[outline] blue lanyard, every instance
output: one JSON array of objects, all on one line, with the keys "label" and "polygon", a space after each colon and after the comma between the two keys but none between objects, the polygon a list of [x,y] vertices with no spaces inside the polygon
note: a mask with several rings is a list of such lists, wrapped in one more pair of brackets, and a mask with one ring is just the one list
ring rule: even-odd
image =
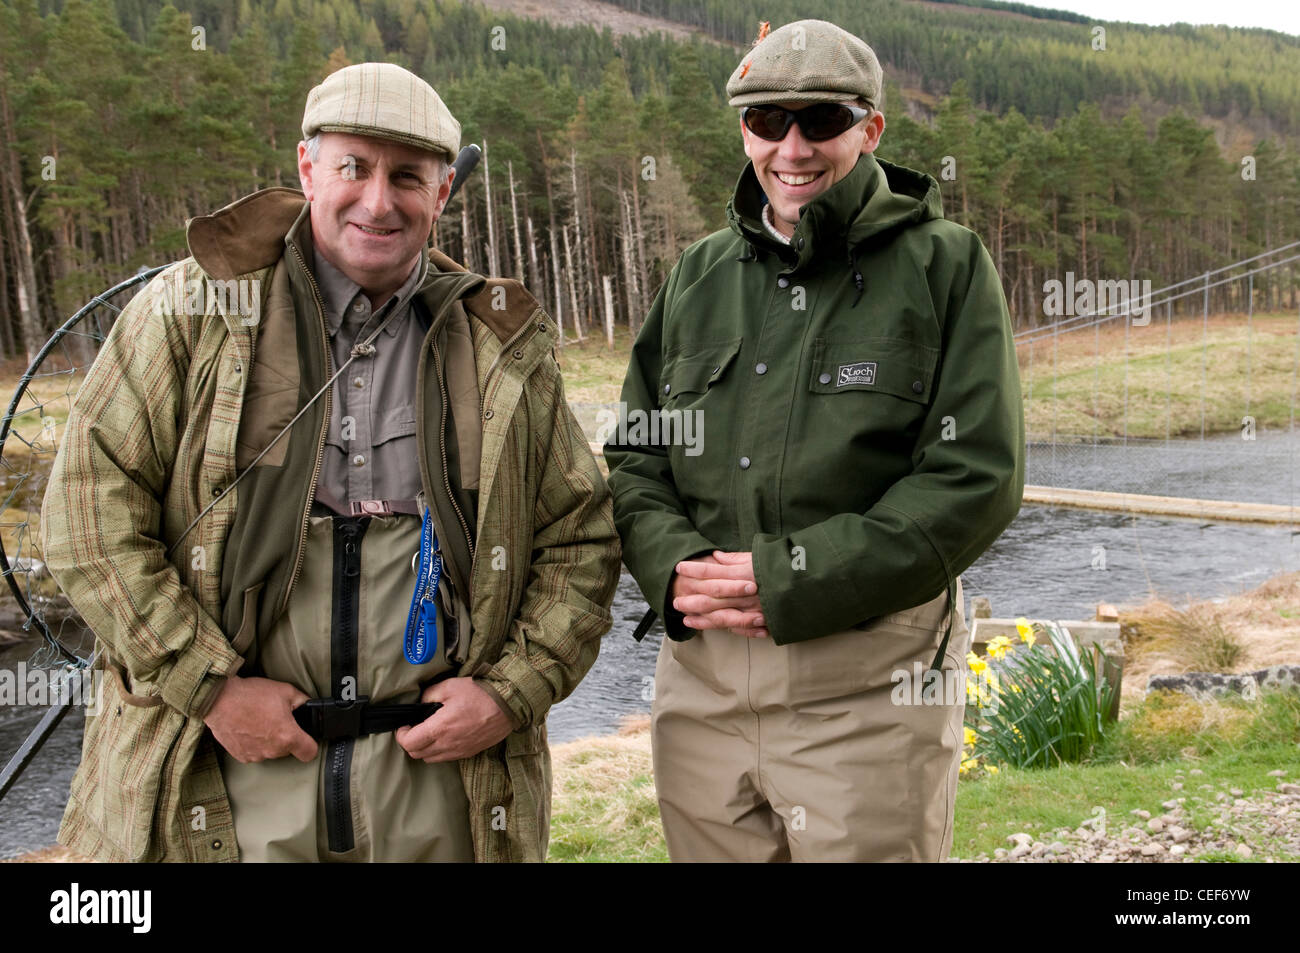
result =
[{"label": "blue lanyard", "polygon": [[407,661],[413,664],[423,664],[433,656],[437,646],[436,594],[442,570],[442,558],[437,548],[437,538],[433,528],[430,512],[426,506],[423,517],[417,578],[404,636],[404,653]]}]

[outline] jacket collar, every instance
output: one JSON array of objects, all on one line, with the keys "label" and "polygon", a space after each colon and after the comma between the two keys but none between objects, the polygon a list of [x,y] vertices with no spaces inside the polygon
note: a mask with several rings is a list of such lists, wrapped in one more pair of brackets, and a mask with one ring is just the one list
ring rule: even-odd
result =
[{"label": "jacket collar", "polygon": [[938,184],[929,176],[888,162],[869,154],[862,156],[848,175],[803,207],[790,246],[782,245],[767,233],[762,220],[762,207],[767,201],[750,161],[741,173],[727,211],[730,226],[757,252],[773,252],[792,265],[791,271],[800,270],[817,258],[835,254],[842,258],[858,246],[883,233],[943,215]]},{"label": "jacket collar", "polygon": [[[191,253],[204,272],[216,280],[228,280],[276,265],[288,245],[297,248],[304,262],[314,261],[308,224],[310,205],[300,190],[276,187],[255,192],[209,215],[196,217],[187,223],[187,239]],[[510,341],[530,323],[542,306],[517,279],[486,278],[472,273],[436,248],[428,249],[429,264],[416,292],[432,314],[438,314],[447,295],[462,298],[465,308],[487,325],[502,342]],[[548,350],[554,332],[549,327],[545,338]],[[545,321],[533,324],[539,331]]]}]

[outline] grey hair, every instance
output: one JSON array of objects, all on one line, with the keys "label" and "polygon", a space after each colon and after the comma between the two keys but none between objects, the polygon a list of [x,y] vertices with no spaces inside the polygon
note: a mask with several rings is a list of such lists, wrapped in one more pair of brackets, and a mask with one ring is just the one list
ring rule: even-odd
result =
[{"label": "grey hair", "polygon": [[[436,164],[435,181],[441,183],[446,179],[450,171],[450,163],[446,157],[439,153],[432,153]],[[307,156],[313,163],[319,160],[320,144],[320,133],[317,132],[303,142]]]}]

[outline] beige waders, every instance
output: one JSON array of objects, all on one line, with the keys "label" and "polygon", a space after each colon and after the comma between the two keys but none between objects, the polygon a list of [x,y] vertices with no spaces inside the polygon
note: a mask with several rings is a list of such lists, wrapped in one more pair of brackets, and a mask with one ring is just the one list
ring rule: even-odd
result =
[{"label": "beige waders", "polygon": [[[473,861],[467,802],[457,762],[430,764],[410,758],[390,731],[351,739],[319,742],[318,756],[307,764],[290,757],[244,765],[222,752],[222,769],[232,805],[241,861]],[[242,672],[288,682],[314,698],[367,696],[375,703],[417,703],[422,686],[447,669],[445,625],[440,611],[438,649],[427,663],[412,666],[403,655],[404,630],[415,581],[410,562],[419,549],[421,520],[411,514],[357,518],[311,515],[300,576],[287,611],[270,633],[257,638],[256,654]]]},{"label": "beige waders", "polygon": [[928,693],[911,683],[933,663],[946,627],[947,591],[919,607],[875,619],[860,628],[785,646],[720,630],[705,631],[682,643],[664,638],[657,663],[652,719],[654,773],[668,849],[673,861],[943,861],[950,852],[958,770],[961,756],[968,638],[959,580],[952,632],[940,678]]}]

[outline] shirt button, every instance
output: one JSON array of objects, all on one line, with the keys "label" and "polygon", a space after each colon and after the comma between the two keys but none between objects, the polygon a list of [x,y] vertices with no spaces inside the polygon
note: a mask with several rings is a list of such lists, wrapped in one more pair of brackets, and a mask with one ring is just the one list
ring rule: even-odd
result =
[{"label": "shirt button", "polygon": [[778,279],[777,283],[779,287],[783,289],[789,286],[790,282],[788,278],[783,276]]},{"label": "shirt button", "polygon": [[922,381],[918,380],[913,382],[912,387],[913,392],[917,394],[921,394],[923,392],[924,388]]},{"label": "shirt button", "polygon": [[492,419],[494,412],[490,408],[484,412],[484,419],[488,420]]},{"label": "shirt button", "polygon": [[828,373],[824,373],[819,376],[818,381],[823,385],[831,383],[831,375]]},{"label": "shirt button", "polygon": [[357,312],[361,312],[365,310],[365,304],[361,301],[357,301],[353,306],[353,310]]},{"label": "shirt button", "polygon": [[353,379],[353,383],[354,387],[358,388],[362,388],[364,385],[364,378],[359,376]]},{"label": "shirt button", "polygon": [[361,454],[356,454],[352,459],[353,465],[359,467],[365,465],[365,456]]},{"label": "shirt button", "polygon": [[234,372],[239,375],[242,371],[242,365],[238,363],[234,365]]},{"label": "shirt button", "polygon": [[742,456],[739,461],[739,465],[741,469],[749,469],[751,461],[747,456]]},{"label": "shirt button", "polygon": [[755,366],[755,370],[756,374],[761,375],[765,374],[767,371],[767,364],[760,362]]},{"label": "shirt button", "polygon": [[521,360],[523,356],[522,350],[515,350],[513,353],[513,357],[517,360]]},{"label": "shirt button", "polygon": [[665,395],[669,394],[671,389],[671,384],[665,384],[663,390]]},{"label": "shirt button", "polygon": [[804,246],[805,242],[803,237],[797,237],[794,244],[796,249],[801,251]]}]

